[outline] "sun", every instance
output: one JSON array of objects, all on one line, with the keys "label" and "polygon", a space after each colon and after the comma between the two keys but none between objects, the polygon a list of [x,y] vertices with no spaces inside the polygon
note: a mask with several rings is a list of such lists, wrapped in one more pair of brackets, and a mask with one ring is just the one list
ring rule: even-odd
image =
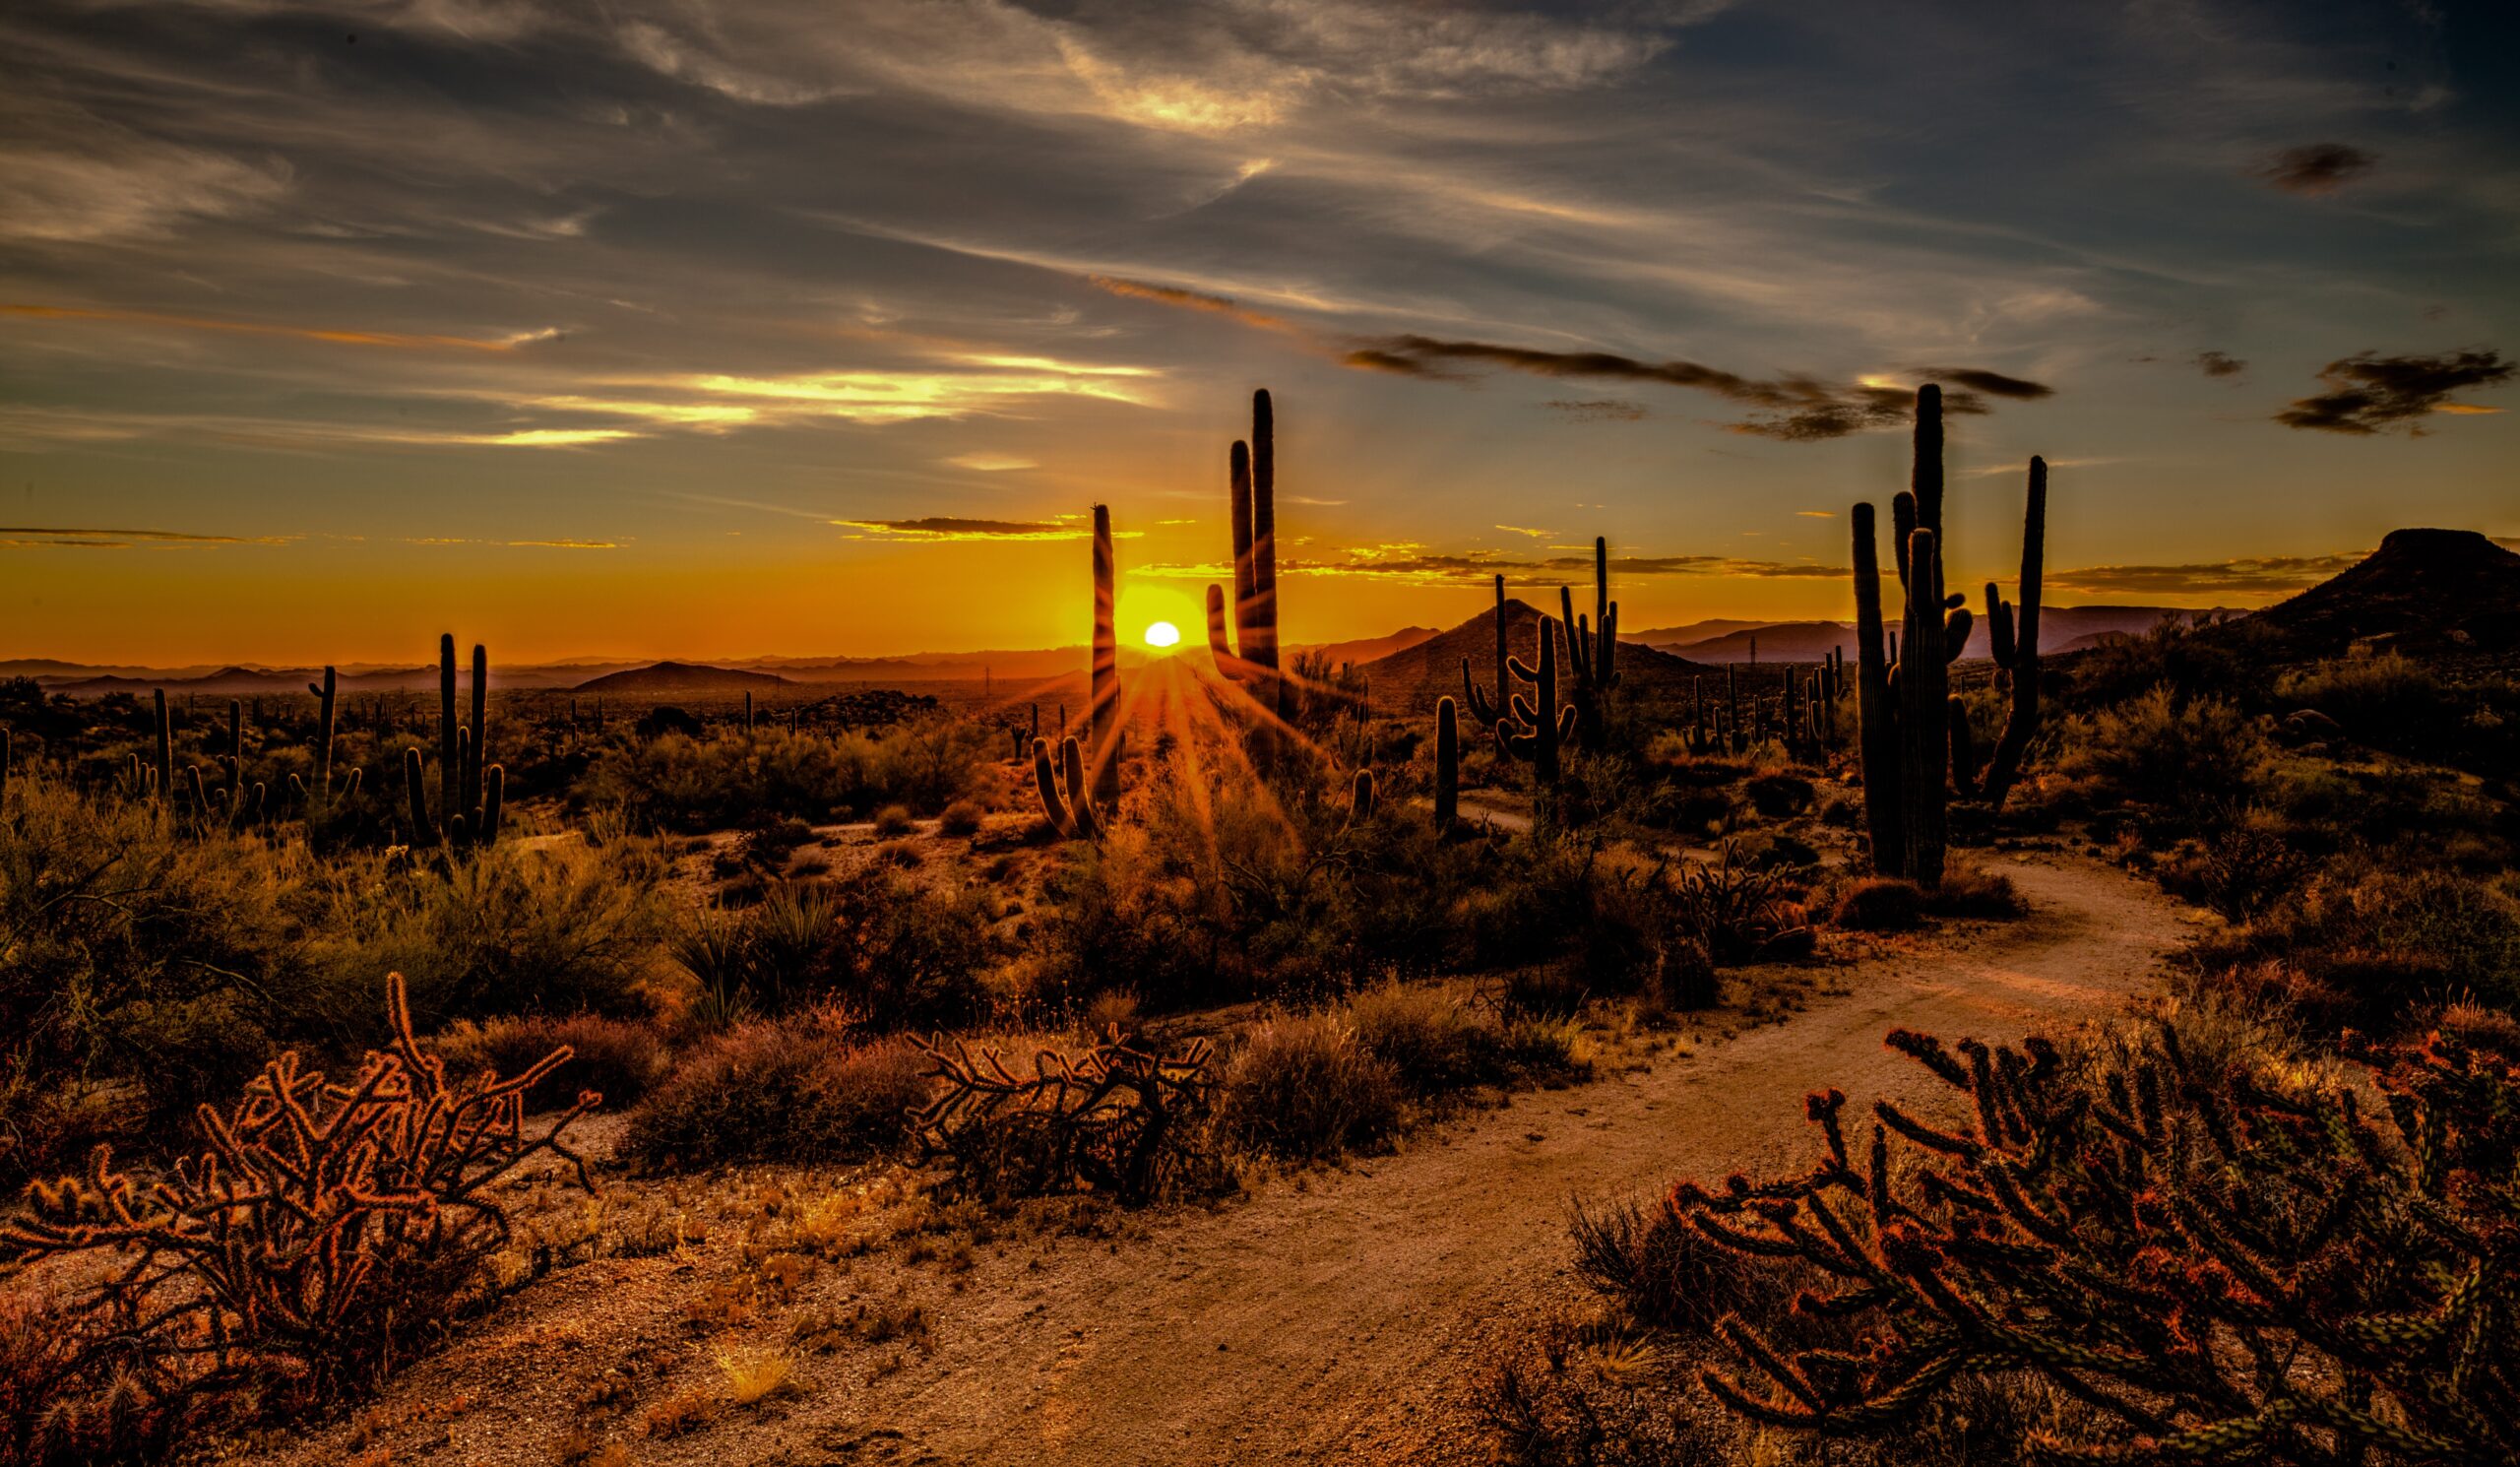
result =
[{"label": "sun", "polygon": [[1170,649],[1178,645],[1181,636],[1178,629],[1171,621],[1158,620],[1148,625],[1144,634],[1144,639],[1148,647],[1161,650]]}]

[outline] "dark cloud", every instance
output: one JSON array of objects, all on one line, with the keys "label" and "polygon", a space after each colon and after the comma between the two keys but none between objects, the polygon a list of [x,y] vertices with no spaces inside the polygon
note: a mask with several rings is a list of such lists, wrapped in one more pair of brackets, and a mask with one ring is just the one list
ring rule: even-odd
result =
[{"label": "dark cloud", "polygon": [[1087,277],[1090,283],[1108,293],[1223,315],[1249,325],[1269,330],[1290,331],[1296,328],[1283,318],[1245,306],[1228,296],[1122,278],[1096,275]]},{"label": "dark cloud", "polygon": [[2286,594],[2310,588],[2358,564],[2368,555],[2367,550],[2311,556],[2245,557],[2216,562],[2164,565],[2109,565],[2048,572],[2049,582],[2060,589],[2089,595],[2239,594]]},{"label": "dark cloud", "polygon": [[1922,374],[1930,380],[1951,383],[1991,396],[2024,401],[2037,400],[2054,396],[2054,389],[2048,385],[1984,369],[1947,367],[1923,368]]},{"label": "dark cloud", "polygon": [[2421,421],[2431,413],[2497,412],[2449,401],[2453,394],[2466,389],[2497,385],[2511,379],[2515,366],[2490,348],[2461,350],[2427,356],[2380,356],[2367,351],[2330,363],[2317,374],[2329,391],[2297,401],[2274,417],[2290,427],[2367,435],[2397,428],[2418,436],[2425,431]]},{"label": "dark cloud", "polygon": [[1629,401],[1613,399],[1590,400],[1548,400],[1542,405],[1545,408],[1564,415],[1578,421],[1632,421],[1641,419],[1648,415],[1643,406]]},{"label": "dark cloud", "polygon": [[[1600,378],[1660,384],[1701,390],[1759,411],[1757,415],[1727,425],[1730,431],[1796,442],[1830,439],[1868,429],[1892,427],[1910,420],[1914,389],[1874,384],[1836,386],[1802,375],[1756,378],[1687,360],[1649,361],[1605,351],[1560,351],[1477,341],[1437,339],[1406,333],[1358,345],[1344,358],[1350,366],[1422,377],[1456,377],[1446,363],[1501,368],[1554,378]],[[1939,368],[1927,374],[1958,384],[1943,396],[1947,414],[1982,414],[1986,411],[1981,392],[2024,400],[2053,395],[2046,385],[1979,368]]]},{"label": "dark cloud", "polygon": [[1082,523],[1013,521],[938,516],[897,520],[832,521],[838,527],[860,532],[867,537],[922,542],[998,541],[1062,541],[1083,539],[1090,533]]},{"label": "dark cloud", "polygon": [[247,537],[149,530],[32,527],[0,527],[0,546],[32,547],[126,548],[136,545],[174,546],[203,546],[287,543],[294,537]]},{"label": "dark cloud", "polygon": [[2254,171],[2260,177],[2277,188],[2303,195],[2322,196],[2370,171],[2377,161],[2375,156],[2346,144],[2320,143],[2285,149],[2263,160]]},{"label": "dark cloud", "polygon": [[2248,364],[2245,360],[2216,350],[2203,350],[2196,352],[2191,359],[2207,377],[2224,378],[2236,376],[2244,372]]}]

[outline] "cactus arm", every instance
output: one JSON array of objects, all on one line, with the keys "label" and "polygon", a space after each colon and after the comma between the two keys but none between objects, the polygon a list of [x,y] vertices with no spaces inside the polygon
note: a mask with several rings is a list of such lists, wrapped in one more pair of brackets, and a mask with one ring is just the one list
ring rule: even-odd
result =
[{"label": "cactus arm", "polygon": [[1089,783],[1084,752],[1078,740],[1072,735],[1063,741],[1061,753],[1069,813],[1079,838],[1091,840],[1099,834],[1099,821],[1095,810],[1093,791]]},{"label": "cactus arm", "polygon": [[1988,625],[1991,659],[1997,667],[2009,670],[2014,667],[2015,645],[2012,606],[2000,597],[1996,584],[1990,581],[1984,585],[1985,617]]},{"label": "cactus arm", "polygon": [[1949,611],[1945,624],[1945,663],[1955,663],[1962,657],[1974,625],[1973,613],[1965,606]]},{"label": "cactus arm", "polygon": [[499,832],[503,807],[505,777],[503,765],[491,765],[485,772],[484,794],[479,828],[476,834],[478,844],[485,846],[495,842]]},{"label": "cactus arm", "polygon": [[[487,660],[485,646],[476,643],[472,652],[471,722],[469,748],[465,769],[463,807],[469,811],[480,808],[483,797],[483,769],[486,759],[486,703]],[[749,716],[750,692],[746,690],[747,712]]]},{"label": "cactus arm", "polygon": [[1036,785],[1045,817],[1062,839],[1073,840],[1078,838],[1074,820],[1060,792],[1059,777],[1046,739],[1035,736],[1032,747]]},{"label": "cactus arm", "polygon": [[1461,661],[1466,702],[1471,712],[1473,722],[1482,728],[1492,727],[1499,719],[1499,712],[1489,702],[1485,694],[1476,683],[1471,674],[1469,658],[1465,656]]},{"label": "cactus arm", "polygon": [[1955,694],[1946,699],[1946,720],[1952,784],[1964,796],[1975,795],[1978,770],[1975,743],[1964,699]]},{"label": "cactus arm", "polygon": [[431,820],[424,779],[423,759],[417,745],[406,746],[404,757],[404,771],[411,832],[408,843],[414,849],[432,848],[439,844],[438,831]]},{"label": "cactus arm", "polygon": [[454,636],[442,633],[440,651],[440,809],[450,816],[462,809],[462,767],[456,695],[457,663]]}]

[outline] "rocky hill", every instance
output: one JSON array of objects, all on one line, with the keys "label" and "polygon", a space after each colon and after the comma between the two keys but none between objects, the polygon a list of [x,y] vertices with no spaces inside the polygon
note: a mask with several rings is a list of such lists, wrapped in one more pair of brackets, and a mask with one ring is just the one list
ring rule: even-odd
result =
[{"label": "rocky hill", "polygon": [[745,691],[764,692],[793,685],[786,678],[766,673],[673,662],[661,663],[599,676],[576,685],[575,693],[625,696],[648,696],[739,695]]},{"label": "rocky hill", "polygon": [[[1365,665],[1360,670],[1369,678],[1375,709],[1403,715],[1431,714],[1439,697],[1463,697],[1461,661],[1469,657],[1475,678],[1492,694],[1495,613],[1492,607],[1438,635]],[[1694,677],[1720,678],[1720,671],[1642,645],[1622,644],[1617,655],[1623,694],[1650,703],[1671,703],[1684,698]],[[1504,604],[1509,652],[1529,662],[1534,660],[1540,611],[1518,598]],[[1572,671],[1561,666],[1561,679],[1571,679]]]},{"label": "rocky hill", "polygon": [[2337,656],[2361,643],[2377,650],[2396,650],[2414,654],[2508,654],[2520,648],[2520,554],[2476,531],[2407,528],[2390,533],[2368,558],[2332,579],[2250,616],[2257,635],[2272,637],[2286,660]]}]

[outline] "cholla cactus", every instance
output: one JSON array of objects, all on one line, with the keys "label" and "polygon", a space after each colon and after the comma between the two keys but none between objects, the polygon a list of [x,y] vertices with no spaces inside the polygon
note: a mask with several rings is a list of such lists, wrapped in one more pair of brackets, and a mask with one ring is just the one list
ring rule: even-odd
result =
[{"label": "cholla cactus", "polygon": [[[1736,1176],[1718,1189],[1680,1183],[1670,1204],[1714,1243],[1756,1259],[1797,1260],[1835,1281],[1835,1293],[1801,1295],[1796,1312],[1862,1330],[1867,1349],[1782,1352],[1755,1323],[1729,1314],[1717,1325],[1745,1371],[1706,1371],[1703,1382],[1732,1410],[1766,1425],[1844,1436],[1907,1424],[1959,1379],[2009,1371],[2038,1372],[2086,1407],[2068,1435],[2035,1433],[2026,1444],[2032,1462],[2506,1463],[2520,1459],[2520,1317],[2510,1286],[2520,1223],[2520,1066],[2437,1036],[2424,1048],[2369,1055],[2390,1125],[2367,1121],[2355,1084],[2318,1087],[2191,1057],[2170,1026],[2073,1066],[2044,1040],[2011,1051],[1895,1031],[1888,1039],[1961,1097],[1968,1120],[1947,1130],[1879,1101],[1866,1152],[1849,1145],[1839,1091],[1812,1094],[1805,1106],[1827,1148],[1810,1172],[1758,1185]],[[1922,1155],[1915,1170],[1893,1165],[1893,1131]]]},{"label": "cholla cactus", "polygon": [[480,1262],[509,1239],[509,1219],[491,1189],[533,1157],[549,1152],[573,1164],[579,1184],[593,1190],[583,1163],[561,1140],[564,1129],[600,1100],[589,1091],[556,1122],[530,1138],[523,1127],[523,1095],[571,1055],[565,1046],[511,1079],[484,1074],[451,1085],[440,1059],[418,1048],[401,975],[386,982],[393,1040],[344,1084],[330,1084],[289,1052],[273,1060],[224,1114],[205,1104],[197,1113],[209,1149],[146,1187],[112,1169],[109,1147],[96,1147],[85,1173],[32,1185],[28,1213],[0,1227],[0,1244],[15,1264],[83,1253],[119,1258],[75,1309],[68,1369],[128,1371],[135,1388],[162,1400],[208,1381],[293,1379],[328,1384],[366,1383],[399,1344],[450,1309]]},{"label": "cholla cactus", "polygon": [[1116,1031],[1078,1057],[1047,1049],[1037,1051],[1029,1076],[1010,1069],[996,1049],[936,1037],[918,1046],[934,1064],[929,1076],[941,1086],[935,1098],[913,1116],[924,1153],[953,1159],[964,1187],[994,1193],[1039,1194],[1089,1186],[1132,1203],[1152,1199],[1181,1166],[1211,1098],[1211,1046],[1202,1038],[1176,1055],[1163,1056],[1122,1042]]}]

